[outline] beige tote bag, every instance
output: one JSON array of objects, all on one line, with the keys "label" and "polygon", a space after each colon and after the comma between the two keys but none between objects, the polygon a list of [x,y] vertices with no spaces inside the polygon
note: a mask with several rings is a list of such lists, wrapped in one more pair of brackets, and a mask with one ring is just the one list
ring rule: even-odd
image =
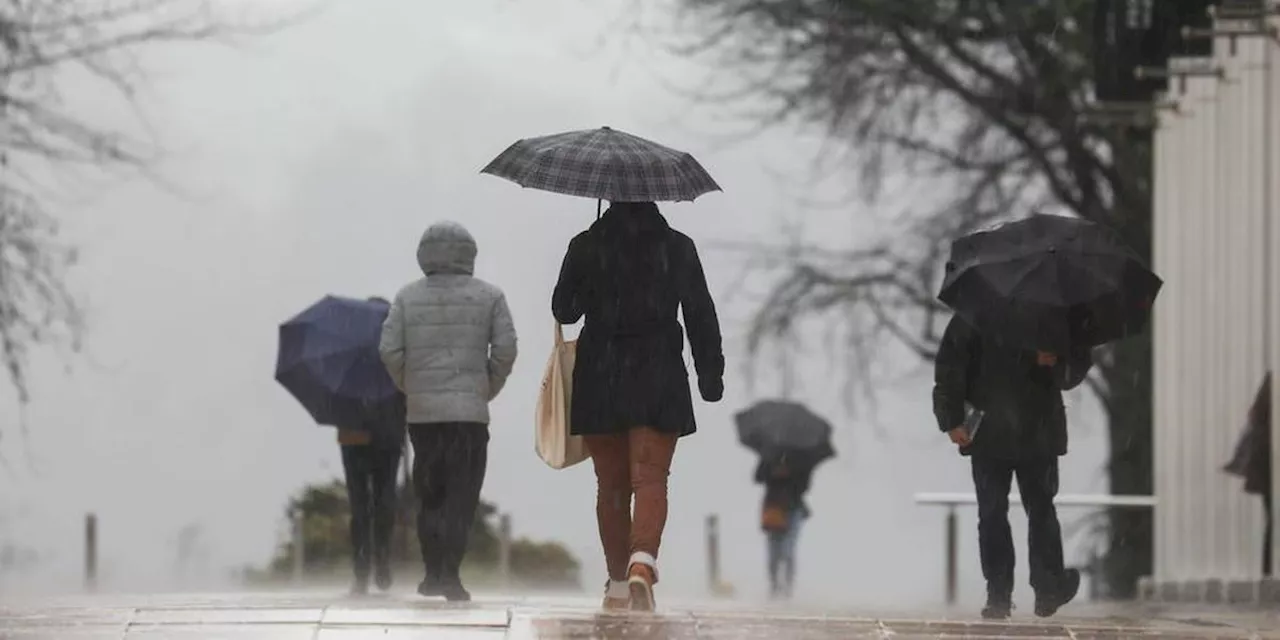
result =
[{"label": "beige tote bag", "polygon": [[556,322],[554,346],[545,371],[537,404],[535,432],[535,448],[540,458],[553,469],[562,469],[578,464],[589,457],[582,437],[570,435],[570,414],[573,372],[576,355],[576,341],[565,342],[561,325]]}]

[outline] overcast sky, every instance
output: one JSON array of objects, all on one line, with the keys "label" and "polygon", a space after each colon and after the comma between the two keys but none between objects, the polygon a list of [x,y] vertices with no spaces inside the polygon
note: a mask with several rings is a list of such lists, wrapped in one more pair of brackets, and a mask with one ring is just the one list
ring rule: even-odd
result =
[{"label": "overcast sky", "polygon": [[[698,85],[711,70],[661,53],[618,27],[627,2],[468,0],[444,5],[413,0],[332,0],[324,11],[300,26],[244,48],[168,48],[147,58],[154,80],[141,100],[168,153],[159,168],[165,182],[135,178],[95,182],[66,208],[65,235],[83,251],[73,282],[90,312],[85,352],[77,357],[40,356],[26,439],[16,434],[17,405],[5,405],[0,532],[50,555],[50,570],[15,589],[76,585],[83,512],[94,509],[101,518],[104,581],[124,589],[166,588],[176,530],[191,522],[204,526],[215,570],[266,562],[278,538],[285,501],[298,487],[340,475],[339,452],[331,429],[318,427],[272,378],[277,324],[326,293],[388,296],[419,274],[413,255],[424,227],[447,218],[466,224],[479,242],[478,275],[505,288],[520,336],[520,357],[510,383],[494,404],[487,497],[512,515],[516,534],[563,541],[583,560],[583,583],[591,588],[604,577],[594,522],[594,481],[588,464],[559,473],[546,468],[532,452],[533,405],[552,338],[549,295],[568,239],[591,223],[595,202],[528,191],[477,171],[516,138],[608,124],[694,153],[725,189],[694,204],[664,207],[671,223],[697,240],[724,322],[729,370],[725,400],[696,408],[701,431],[680,443],[671,480],[671,515],[663,548],[663,589],[700,594],[705,580],[703,520],[711,512],[722,518],[723,574],[747,598],[764,592],[764,541],[758,529],[759,489],[750,482],[754,458],[735,441],[730,416],[747,403],[779,390],[768,377],[748,389],[741,337],[752,300],[728,297],[743,273],[743,257],[711,247],[716,241],[773,239],[787,221],[803,221],[805,235],[845,247],[874,232],[875,219],[851,205],[836,211],[808,211],[797,204],[821,146],[816,132],[784,127],[729,145],[710,133],[730,130],[725,110],[694,104],[673,87]],[[800,365],[795,395],[837,423],[839,458],[818,471],[810,499],[815,513],[800,540],[800,595],[844,607],[931,606],[942,597],[943,511],[913,505],[915,491],[972,491],[967,465],[935,430],[929,406],[929,369],[904,360],[874,410],[846,411],[840,369],[815,342]],[[1072,452],[1063,464],[1063,492],[1104,492],[1105,434],[1092,402],[1078,392],[1071,394]],[[972,510],[963,511],[961,579],[971,602],[982,597]],[[853,184],[839,179],[824,186],[834,193]],[[1067,558],[1083,559],[1074,537]],[[1014,513],[1015,532],[1024,535],[1023,517]]]}]

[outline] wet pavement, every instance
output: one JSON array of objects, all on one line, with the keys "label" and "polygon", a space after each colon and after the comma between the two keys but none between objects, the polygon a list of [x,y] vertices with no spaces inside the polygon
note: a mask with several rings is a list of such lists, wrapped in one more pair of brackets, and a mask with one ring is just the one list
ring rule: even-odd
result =
[{"label": "wet pavement", "polygon": [[262,639],[341,640],[414,638],[424,640],[534,639],[613,640],[755,639],[822,640],[857,638],[1186,638],[1280,638],[1280,614],[1221,610],[1066,609],[1063,616],[1051,621],[1017,618],[1010,622],[988,623],[958,615],[895,615],[890,617],[790,611],[739,603],[671,605],[656,615],[604,615],[594,610],[594,601],[581,598],[485,598],[466,605],[448,605],[405,594],[357,599],[335,597],[327,592],[212,595],[96,596],[10,600],[0,603],[0,640]]}]

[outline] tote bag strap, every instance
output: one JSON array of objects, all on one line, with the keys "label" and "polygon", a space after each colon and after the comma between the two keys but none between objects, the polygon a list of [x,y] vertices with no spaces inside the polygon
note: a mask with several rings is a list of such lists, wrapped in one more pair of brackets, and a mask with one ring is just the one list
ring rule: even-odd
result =
[{"label": "tote bag strap", "polygon": [[558,322],[555,322],[555,338],[554,343],[557,348],[565,343],[562,325]]}]

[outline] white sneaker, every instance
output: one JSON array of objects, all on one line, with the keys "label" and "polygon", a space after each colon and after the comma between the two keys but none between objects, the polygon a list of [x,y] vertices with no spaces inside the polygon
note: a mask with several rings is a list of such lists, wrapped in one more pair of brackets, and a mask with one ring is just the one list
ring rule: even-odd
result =
[{"label": "white sneaker", "polygon": [[617,581],[609,580],[606,584],[606,591],[602,606],[603,610],[608,611],[623,611],[630,609],[631,599],[630,587],[628,581]]},{"label": "white sneaker", "polygon": [[650,554],[643,552],[634,552],[630,560],[629,575],[630,606],[633,611],[643,611],[650,612],[655,610],[656,604],[653,593],[653,587],[657,580],[656,559]]}]

